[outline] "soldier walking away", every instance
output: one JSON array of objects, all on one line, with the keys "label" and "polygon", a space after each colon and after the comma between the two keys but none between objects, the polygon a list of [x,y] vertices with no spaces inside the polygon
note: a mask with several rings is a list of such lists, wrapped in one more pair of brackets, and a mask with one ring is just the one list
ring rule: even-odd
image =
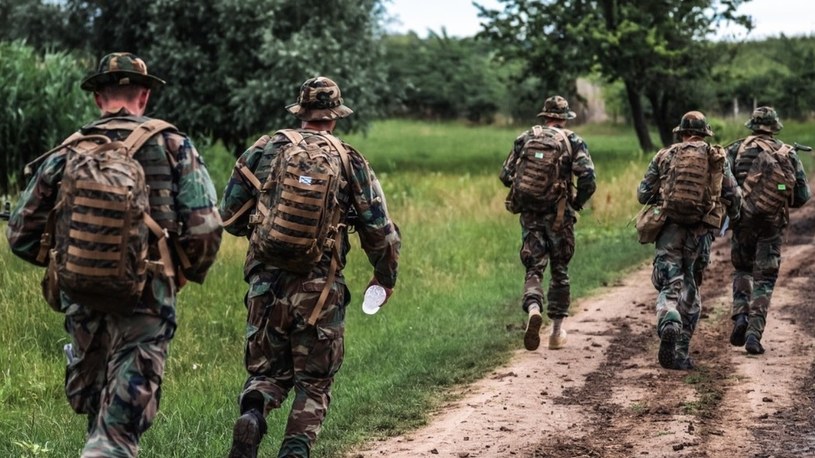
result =
[{"label": "soldier walking away", "polygon": [[714,135],[701,112],[692,111],[684,114],[674,132],[681,139],[676,143],[659,151],[652,160],[638,189],[638,198],[641,204],[655,204],[666,217],[655,243],[656,254],[653,262],[652,283],[659,292],[656,304],[657,330],[660,340],[658,359],[661,366],[668,369],[688,370],[694,368],[689,353],[689,346],[701,312],[701,287],[704,271],[709,262],[711,245],[715,233],[722,225],[726,211],[732,222],[738,219],[741,198],[739,190],[727,164],[723,147],[706,143],[705,138]]},{"label": "soldier walking away", "polygon": [[92,93],[102,115],[26,168],[34,173],[11,214],[7,234],[12,251],[26,261],[48,267],[42,288],[48,304],[65,315],[65,327],[72,340],[65,350],[69,360],[64,387],[72,409],[88,418],[87,438],[81,457],[135,457],[138,453],[140,436],[148,429],[157,413],[169,344],[176,330],[176,292],[187,280],[202,283],[220,245],[222,226],[216,206],[216,194],[204,163],[189,139],[169,123],[143,116],[152,90],[165,83],[149,73],[143,60],[130,53],[112,53],[102,58],[97,71],[81,81],[81,88]]},{"label": "soldier walking away", "polygon": [[[566,332],[561,323],[567,317],[570,304],[570,283],[567,269],[575,249],[574,228],[576,216],[596,190],[594,167],[587,146],[583,139],[565,127],[567,121],[576,117],[562,96],[553,96],[545,100],[542,111],[537,115],[543,119],[543,125],[537,125],[517,137],[500,173],[501,182],[510,189],[506,204],[510,212],[519,213],[522,233],[521,260],[526,270],[522,308],[529,315],[523,343],[528,351],[536,350],[540,344],[541,312],[545,303],[541,283],[546,266],[551,262],[551,277],[547,297],[548,304],[547,315],[554,323],[549,341],[549,349],[560,349],[566,344]],[[577,178],[576,193],[573,180],[573,176]]]},{"label": "soldier walking away", "polygon": [[807,178],[794,146],[788,145],[774,137],[783,127],[775,110],[767,105],[755,110],[745,126],[752,131],[752,135],[734,142],[726,148],[732,171],[743,193],[742,218],[732,223],[731,250],[731,260],[734,267],[732,317],[734,324],[730,339],[732,346],[744,346],[748,354],[760,354],[765,352],[761,342],[771,298],[780,267],[782,235],[789,221],[788,208],[800,208],[810,199],[811,193]]},{"label": "soldier walking away", "polygon": [[248,314],[246,331],[245,364],[248,376],[239,398],[240,415],[234,426],[230,458],[256,457],[261,440],[267,429],[265,418],[271,409],[279,408],[293,387],[295,395],[278,457],[308,457],[326,416],[331,398],[331,387],[344,358],[344,316],[350,297],[342,272],[349,249],[348,230],[356,229],[361,245],[374,269],[370,284],[383,286],[389,297],[396,282],[400,243],[398,228],[389,217],[384,195],[375,174],[361,153],[332,135],[337,120],[349,116],[353,111],[343,104],[339,87],[330,78],[316,77],[303,82],[297,102],[286,109],[301,121],[301,129],[276,131],[271,137],[263,135],[238,159],[220,205],[226,230],[235,236],[248,236],[249,246],[243,275],[250,287],[245,299]]}]

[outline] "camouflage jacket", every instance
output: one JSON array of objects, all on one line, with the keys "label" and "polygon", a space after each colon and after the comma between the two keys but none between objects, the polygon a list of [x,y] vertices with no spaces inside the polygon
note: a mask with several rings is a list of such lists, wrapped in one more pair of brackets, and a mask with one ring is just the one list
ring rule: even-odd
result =
[{"label": "camouflage jacket", "polygon": [[[207,272],[214,261],[221,242],[222,225],[216,206],[216,194],[205,164],[188,138],[181,133],[166,131],[153,138],[133,156],[145,169],[146,182],[150,189],[150,214],[178,242],[174,245],[190,260],[190,268],[183,270],[187,279],[199,283],[203,282]],[[29,262],[39,265],[36,258],[40,248],[40,238],[45,229],[48,215],[55,206],[66,158],[66,149],[60,149],[50,156],[40,165],[28,183],[11,214],[7,230],[7,235],[12,251],[18,256]],[[98,126],[117,122],[117,129],[100,130],[114,141],[124,139],[132,129],[149,118],[128,116],[125,111],[104,117],[83,127],[80,131],[84,133],[101,133]],[[156,157],[148,157],[147,146],[160,145],[164,152]],[[153,241],[150,248],[150,259],[158,259],[157,247]]]},{"label": "camouflage jacket", "polygon": [[[663,179],[668,176],[672,155],[678,149],[672,148],[678,144],[674,144],[659,151],[650,162],[644,177],[639,186],[637,192],[638,199],[641,204],[661,204],[660,192]],[[723,205],[727,215],[732,220],[738,219],[741,206],[741,194],[728,162],[725,157],[721,191],[719,198],[720,205]],[[718,207],[715,211],[722,211]]]},{"label": "camouflage jacket", "polygon": [[[753,161],[762,150],[760,146],[756,144],[751,145],[745,148],[740,157],[738,157],[738,152],[742,144],[746,139],[739,139],[727,146],[727,155],[730,165],[731,170],[737,181],[739,186],[743,185],[744,181]],[[792,149],[789,154],[790,159],[795,170],[795,175],[796,181],[793,193],[793,200],[790,205],[792,208],[798,208],[804,205],[811,197],[811,190],[802,164],[794,149]],[[784,143],[769,134],[759,134],[758,137],[779,148],[783,147]]]},{"label": "camouflage jacket", "polygon": [[[398,261],[401,244],[398,228],[391,220],[388,213],[384,195],[375,174],[363,156],[349,145],[343,143],[349,154],[352,176],[347,178],[348,184],[340,190],[340,200],[344,206],[345,224],[356,229],[363,249],[374,268],[374,274],[378,282],[386,287],[392,288],[396,284]],[[256,190],[237,169],[244,165],[256,175],[260,182],[265,182],[270,170],[260,170],[259,164],[270,164],[281,146],[290,143],[285,136],[278,134],[271,138],[265,135],[240,156],[224,192],[220,205],[221,216],[225,222],[236,215],[242,206],[256,196]],[[249,224],[250,212],[246,212],[224,227],[228,232],[236,236],[250,236],[252,228]],[[280,270],[273,266],[265,265],[256,259],[250,245],[244,269],[245,278],[248,282],[253,271],[260,268],[270,271]],[[310,277],[326,277],[330,265],[331,251],[327,249]],[[344,282],[341,272],[346,263],[346,256],[350,248],[347,229],[343,229],[342,248],[337,277],[339,282]],[[300,129],[300,133],[306,138],[316,132]]]},{"label": "camouflage jacket", "polygon": [[[596,190],[596,180],[594,166],[587,145],[583,139],[572,131],[563,129],[571,145],[572,154],[569,161],[562,170],[565,179],[572,184],[572,175],[577,178],[576,193],[569,202],[572,209],[580,211]],[[499,177],[503,184],[507,187],[511,187],[515,175],[517,163],[524,146],[533,135],[532,130],[527,130],[516,138],[512,148],[503,164]],[[553,208],[541,213],[553,213],[557,210]]]}]

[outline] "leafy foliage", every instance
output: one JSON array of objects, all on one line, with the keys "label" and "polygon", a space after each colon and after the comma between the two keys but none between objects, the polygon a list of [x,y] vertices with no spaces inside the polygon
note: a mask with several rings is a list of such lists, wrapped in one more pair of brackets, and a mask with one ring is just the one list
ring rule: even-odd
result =
[{"label": "leafy foliage", "polygon": [[474,122],[490,122],[506,97],[506,88],[500,64],[493,59],[486,43],[467,38],[451,38],[444,33],[440,35],[432,34],[426,39],[421,39],[414,32],[406,35],[384,37],[385,59],[388,66],[388,80],[393,91],[385,107],[388,114],[433,119],[448,119],[465,118]]},{"label": "leafy foliage", "polygon": [[21,174],[25,164],[57,144],[83,124],[93,119],[95,108],[88,94],[80,90],[77,83],[85,73],[80,60],[66,52],[46,53],[41,56],[31,47],[20,42],[0,43],[0,93],[0,100],[4,101],[0,113],[0,142],[4,149],[4,154],[0,155],[0,171],[0,194],[6,194],[22,185]]},{"label": "leafy foliage", "polygon": [[501,54],[511,59],[520,59],[526,64],[527,74],[561,73],[550,77],[547,86],[565,88],[562,92],[570,93],[574,87],[568,84],[577,76],[595,69],[609,81],[623,81],[633,121],[641,146],[645,150],[653,149],[645,118],[644,98],[650,102],[652,119],[664,144],[670,143],[672,127],[680,114],[690,108],[697,108],[687,94],[694,94],[696,85],[708,79],[714,55],[707,39],[720,21],[732,21],[747,27],[751,25],[749,18],[735,13],[742,0],[692,0],[679,2],[619,0],[501,0],[504,10],[490,10],[480,6],[480,15],[487,21],[480,35],[492,41]]}]

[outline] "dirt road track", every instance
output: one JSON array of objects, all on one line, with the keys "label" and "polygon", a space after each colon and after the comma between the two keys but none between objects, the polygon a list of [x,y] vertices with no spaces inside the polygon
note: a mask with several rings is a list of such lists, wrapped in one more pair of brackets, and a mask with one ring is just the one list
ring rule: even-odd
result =
[{"label": "dirt road track", "polygon": [[767,353],[756,357],[729,345],[731,268],[728,240],[718,240],[702,289],[703,315],[690,349],[697,368],[688,372],[661,369],[656,360],[658,341],[654,331],[653,305],[656,293],[650,282],[650,265],[644,265],[617,284],[576,304],[577,313],[566,321],[570,339],[565,350],[549,351],[544,344],[535,352],[518,351],[509,363],[479,382],[461,389],[459,400],[434,413],[428,425],[408,435],[377,441],[352,453],[349,457],[593,457],[815,457],[815,284],[812,280],[815,270],[815,204],[793,212],[782,253],[782,269],[773,298],[763,341]]}]

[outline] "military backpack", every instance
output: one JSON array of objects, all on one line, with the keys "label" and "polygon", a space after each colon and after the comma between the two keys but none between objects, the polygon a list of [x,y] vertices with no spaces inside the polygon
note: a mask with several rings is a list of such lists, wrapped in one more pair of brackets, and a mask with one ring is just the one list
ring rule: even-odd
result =
[{"label": "military backpack", "polygon": [[752,160],[742,185],[743,194],[742,207],[743,216],[753,221],[774,221],[787,211],[793,198],[793,193],[796,181],[795,170],[789,156],[792,146],[785,144],[778,148],[761,138],[753,136],[748,138],[743,141],[736,155],[737,165],[742,158],[745,149],[751,145],[757,146],[760,150],[757,156]]},{"label": "military backpack", "polygon": [[717,227],[721,224],[721,215],[718,215],[719,199],[722,190],[723,170],[725,154],[721,147],[708,145],[705,141],[692,141],[674,145],[668,152],[670,162],[667,166],[667,176],[661,177],[660,195],[662,202],[662,210],[669,219],[682,224],[707,223]]},{"label": "military backpack", "polygon": [[139,125],[123,141],[112,141],[107,135],[75,133],[56,149],[66,149],[65,164],[54,210],[50,214],[38,257],[39,262],[48,261],[48,269],[43,286],[46,299],[53,308],[60,308],[59,291],[64,292],[72,301],[106,313],[131,313],[141,298],[147,275],[149,234],[153,233],[158,241],[161,262],[152,262],[169,277],[174,277],[173,264],[165,231],[150,217],[149,192],[142,165],[132,157],[150,138],[166,130],[176,130],[171,124],[158,120],[150,120]]},{"label": "military backpack", "polygon": [[559,205],[565,204],[566,200],[570,195],[570,183],[563,169],[565,164],[569,162],[572,154],[571,144],[566,133],[561,129],[553,127],[544,127],[537,125],[532,127],[532,134],[524,145],[517,160],[515,173],[512,184],[512,194],[508,203],[508,209],[514,213],[525,211],[539,211]]}]

